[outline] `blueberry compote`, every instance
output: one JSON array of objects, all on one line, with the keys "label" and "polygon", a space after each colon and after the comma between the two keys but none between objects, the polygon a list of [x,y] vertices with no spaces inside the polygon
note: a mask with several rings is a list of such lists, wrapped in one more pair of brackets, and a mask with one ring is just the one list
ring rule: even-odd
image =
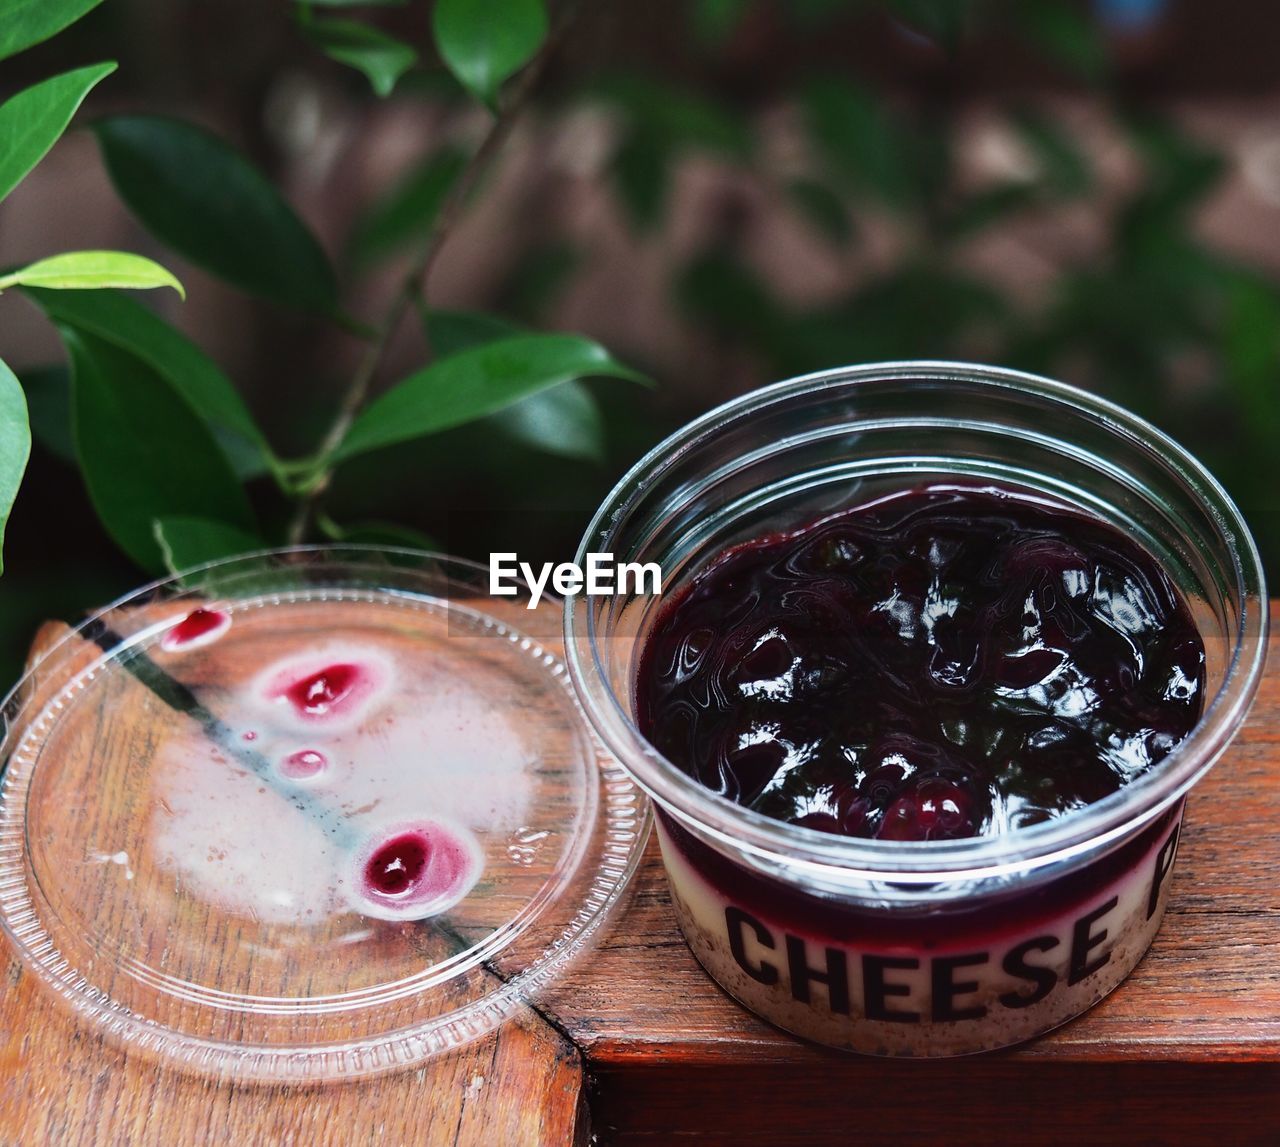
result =
[{"label": "blueberry compote", "polygon": [[846,836],[915,841],[990,835],[1047,820],[1101,799],[1153,766],[1189,733],[1201,712],[1205,650],[1187,606],[1155,558],[1113,526],[1035,495],[1006,488],[937,484],[888,495],[795,530],[750,541],[718,557],[660,616],[644,649],[637,680],[638,717],[643,733],[667,758],[709,788],[772,818]]}]

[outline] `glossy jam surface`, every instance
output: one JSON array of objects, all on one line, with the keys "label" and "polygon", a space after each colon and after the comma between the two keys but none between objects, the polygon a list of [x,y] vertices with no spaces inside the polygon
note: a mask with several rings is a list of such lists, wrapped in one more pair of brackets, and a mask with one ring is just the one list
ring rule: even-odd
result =
[{"label": "glossy jam surface", "polygon": [[329,763],[323,753],[313,749],[304,749],[288,754],[281,763],[281,772],[284,777],[294,780],[303,780],[315,777],[322,773]]},{"label": "glossy jam surface", "polygon": [[378,846],[366,864],[365,878],[373,892],[388,896],[401,895],[416,886],[426,869],[430,853],[430,844],[426,837],[417,833],[403,833]]},{"label": "glossy jam surface", "polygon": [[1050,819],[1100,799],[1153,766],[1191,731],[1203,707],[1204,647],[1186,604],[1152,555],[1102,521],[1014,490],[937,484],[898,493],[834,515],[790,533],[763,537],[734,548],[713,562],[659,615],[641,657],[635,690],[640,729],[667,758],[711,789],[773,818],[843,835],[917,841],[990,835]]},{"label": "glossy jam surface", "polygon": [[362,858],[361,899],[365,913],[389,919],[419,919],[435,915],[454,904],[475,885],[484,864],[480,849],[472,836],[458,826],[436,821],[425,821],[407,825],[392,826],[389,831],[374,836],[356,854]]},{"label": "glossy jam surface", "polygon": [[353,664],[336,664],[324,668],[290,685],[283,693],[300,713],[312,716],[324,715],[332,708],[338,705],[353,691],[361,676],[359,667]]},{"label": "glossy jam surface", "polygon": [[[325,646],[319,645],[311,652],[301,653],[275,663],[258,675],[250,690],[255,697],[255,707],[269,722],[294,726],[295,732],[309,740],[322,728],[337,735],[340,730],[355,731],[383,702],[395,674],[391,664],[374,650],[351,649],[352,656],[335,656],[336,648],[326,655]],[[300,747],[316,749],[318,745],[308,744]]]}]

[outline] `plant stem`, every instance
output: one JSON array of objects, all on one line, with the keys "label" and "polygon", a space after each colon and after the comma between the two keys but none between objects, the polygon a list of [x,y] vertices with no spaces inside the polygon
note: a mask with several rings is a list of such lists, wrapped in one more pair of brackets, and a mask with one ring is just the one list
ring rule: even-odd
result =
[{"label": "plant stem", "polygon": [[426,240],[402,280],[381,323],[374,330],[341,401],[336,414],[315,456],[316,464],[312,479],[303,486],[285,537],[290,545],[299,544],[305,535],[315,503],[331,481],[333,459],[364,402],[387,349],[407,310],[416,299],[425,302],[426,284],[440,252],[464,210],[470,194],[507,141],[516,122],[549,61],[565,38],[580,5],[571,2],[535,57],[514,80],[499,111],[482,140],[455,181],[435,217]]}]

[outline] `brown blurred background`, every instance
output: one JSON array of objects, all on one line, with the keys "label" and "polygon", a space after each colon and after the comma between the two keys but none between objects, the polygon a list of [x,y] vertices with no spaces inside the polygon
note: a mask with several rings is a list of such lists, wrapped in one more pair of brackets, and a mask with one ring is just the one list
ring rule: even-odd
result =
[{"label": "brown blurred background", "polygon": [[[592,508],[638,454],[682,422],[755,385],[812,369],[899,357],[959,357],[1026,367],[1110,394],[1179,437],[1223,478],[1252,522],[1273,574],[1280,570],[1280,541],[1271,460],[1280,419],[1280,7],[1260,1],[1142,0],[869,3],[852,0],[664,0],[658,3],[587,3],[497,168],[450,239],[428,285],[431,307],[489,312],[531,327],[586,332],[657,380],[652,392],[614,381],[589,384],[605,419],[604,459],[567,458],[509,441],[486,423],[360,459],[341,472],[324,508],[340,521],[372,517],[410,524],[470,557],[509,548],[534,561],[569,557]],[[136,109],[194,118],[243,148],[281,187],[339,264],[347,311],[375,321],[399,278],[413,230],[370,244],[369,221],[410,174],[452,149],[473,149],[488,121],[432,61],[428,3],[359,13],[420,47],[425,63],[386,101],[304,41],[284,0],[109,0],[67,34],[5,65],[0,94],[79,63],[110,56],[122,64],[81,116]],[[326,325],[245,298],[157,246],[118,203],[90,133],[72,131],[0,209],[0,265],[78,247],[138,250],[177,269],[189,299],[148,298],[227,368],[283,455],[312,449],[360,352],[356,341]],[[39,442],[11,524],[0,596],[0,647],[9,679],[36,619],[94,606],[140,580],[95,521],[75,465]],[[23,380],[63,357],[55,333],[20,296],[0,298],[0,346]],[[379,378],[387,386],[419,365],[426,351],[421,332],[405,324]],[[267,521],[285,509],[255,492]]]}]

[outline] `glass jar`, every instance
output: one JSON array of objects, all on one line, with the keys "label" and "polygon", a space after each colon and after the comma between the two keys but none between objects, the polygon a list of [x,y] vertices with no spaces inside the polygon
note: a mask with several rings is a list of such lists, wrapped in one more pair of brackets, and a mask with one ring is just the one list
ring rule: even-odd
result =
[{"label": "glass jar", "polygon": [[1057,819],[992,837],[918,843],[841,837],[770,819],[708,790],[649,746],[634,720],[634,685],[639,655],[663,598],[638,594],[572,597],[566,605],[565,630],[569,670],[595,730],[655,802],[662,850],[679,924],[706,971],[744,1005],[781,1028],[832,1046],[885,1055],[944,1056],[992,1049],[1030,1038],[1086,1010],[1118,985],[1142,957],[1158,928],[1167,901],[1185,795],[1222,753],[1243,719],[1258,685],[1266,649],[1267,602],[1258,554],[1238,511],[1211,475],[1183,449],[1135,415],[1085,392],[1020,372],[961,364],[908,361],[825,372],[767,387],[719,407],[662,442],[629,472],[600,506],[576,558],[605,551],[617,562],[658,562],[669,596],[728,547],[908,487],[954,478],[1026,488],[1104,520],[1134,538],[1161,561],[1191,607],[1206,648],[1206,706],[1193,732],[1157,766],[1105,798]]}]

